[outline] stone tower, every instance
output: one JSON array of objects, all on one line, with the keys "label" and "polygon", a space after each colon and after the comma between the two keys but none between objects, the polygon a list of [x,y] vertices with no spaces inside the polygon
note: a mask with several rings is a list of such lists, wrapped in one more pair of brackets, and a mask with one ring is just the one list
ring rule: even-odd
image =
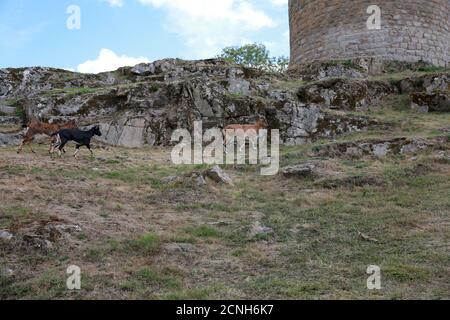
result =
[{"label": "stone tower", "polygon": [[450,0],[289,0],[289,11],[291,38],[291,69],[296,67],[318,61],[335,60],[343,60],[357,58],[374,58],[378,60],[395,60],[411,62],[422,60],[438,66],[450,66]]}]

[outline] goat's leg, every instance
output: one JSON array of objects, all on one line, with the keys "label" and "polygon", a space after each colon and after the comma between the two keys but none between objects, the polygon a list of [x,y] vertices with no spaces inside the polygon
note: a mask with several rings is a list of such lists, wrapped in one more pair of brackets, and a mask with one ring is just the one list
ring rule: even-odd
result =
[{"label": "goat's leg", "polygon": [[60,159],[62,156],[62,152],[60,151],[64,150],[65,144],[66,146],[67,141],[62,141],[60,145],[58,147],[58,151]]},{"label": "goat's leg", "polygon": [[30,150],[33,154],[37,153],[33,150],[31,140],[30,143],[28,145],[30,149]]},{"label": "goat's leg", "polygon": [[54,147],[57,143],[57,138],[53,136],[54,137],[51,137],[49,149],[49,152],[50,154],[54,152]]},{"label": "goat's leg", "polygon": [[27,132],[23,138],[21,144],[20,144],[18,149],[17,152],[19,154],[21,153],[25,145],[31,143],[34,137],[33,133],[29,131],[27,131]]},{"label": "goat's leg", "polygon": [[77,155],[80,149],[81,145],[79,144],[76,145],[76,150],[74,154],[74,158],[77,159]]},{"label": "goat's leg", "polygon": [[49,151],[52,156],[54,156],[53,155],[57,148],[58,149],[61,143],[61,141],[59,135],[54,136],[56,137],[52,137],[50,149]]},{"label": "goat's leg", "polygon": [[24,144],[24,140],[22,140],[22,141],[18,148],[17,153],[18,154],[20,154],[23,148]]},{"label": "goat's leg", "polygon": [[20,154],[23,149],[24,146],[27,139],[29,139],[31,135],[30,134],[30,130],[31,129],[27,128],[26,132],[23,138],[21,143],[18,148],[17,153],[18,154]]},{"label": "goat's leg", "polygon": [[19,147],[17,151],[18,154],[20,154],[23,149],[25,145],[28,145],[32,153],[36,153],[32,148],[31,144],[33,139],[33,137],[25,137]]},{"label": "goat's leg", "polygon": [[90,144],[89,144],[85,147],[87,147],[91,154],[92,159],[94,156],[94,154],[91,148]]}]

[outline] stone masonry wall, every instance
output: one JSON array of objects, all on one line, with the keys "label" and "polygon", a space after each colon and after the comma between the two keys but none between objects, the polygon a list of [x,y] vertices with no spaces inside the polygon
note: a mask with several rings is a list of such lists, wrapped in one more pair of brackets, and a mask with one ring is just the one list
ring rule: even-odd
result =
[{"label": "stone masonry wall", "polygon": [[[380,60],[395,60],[411,62],[422,60],[438,66],[450,66],[450,0],[289,0],[289,11],[291,35],[291,68],[318,61],[351,59],[358,58],[376,58]],[[381,10],[381,30],[368,30],[367,21],[370,15],[366,11],[370,5],[378,5]]]}]

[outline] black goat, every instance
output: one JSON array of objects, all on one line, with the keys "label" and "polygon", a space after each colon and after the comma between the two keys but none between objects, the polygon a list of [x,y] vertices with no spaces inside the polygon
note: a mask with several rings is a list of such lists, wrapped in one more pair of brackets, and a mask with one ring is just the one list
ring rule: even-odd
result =
[{"label": "black goat", "polygon": [[76,151],[74,155],[75,159],[79,151],[80,147],[85,146],[87,147],[93,157],[93,153],[91,149],[91,141],[94,136],[102,136],[99,126],[95,126],[88,131],[82,131],[78,129],[63,129],[51,135],[56,136],[57,140],[55,144],[53,145],[52,150],[52,154],[57,149],[60,157],[62,156],[61,152],[69,141],[76,141]]}]

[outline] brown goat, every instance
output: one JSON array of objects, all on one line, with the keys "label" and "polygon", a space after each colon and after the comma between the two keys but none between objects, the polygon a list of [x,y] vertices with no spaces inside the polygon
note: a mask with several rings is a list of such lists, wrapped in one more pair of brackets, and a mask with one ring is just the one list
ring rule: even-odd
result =
[{"label": "brown goat", "polygon": [[[41,122],[36,119],[32,119],[27,126],[27,130],[19,147],[17,151],[18,155],[22,151],[23,147],[27,144],[30,146],[30,150],[34,153],[36,152],[32,148],[31,144],[36,134],[44,134],[50,136],[56,132],[62,129],[71,129],[76,128],[76,121],[72,120],[64,124],[52,124]],[[49,152],[50,152],[53,140],[51,142]],[[52,140],[55,138],[53,136]]]},{"label": "brown goat", "polygon": [[258,135],[260,131],[260,130],[268,128],[267,120],[260,118],[253,124],[239,124],[229,125],[225,127],[223,132],[224,134],[224,143],[226,153],[227,151],[227,143],[228,145],[227,136],[227,130],[235,130],[233,131],[241,130],[245,133],[250,130],[254,130]]}]

